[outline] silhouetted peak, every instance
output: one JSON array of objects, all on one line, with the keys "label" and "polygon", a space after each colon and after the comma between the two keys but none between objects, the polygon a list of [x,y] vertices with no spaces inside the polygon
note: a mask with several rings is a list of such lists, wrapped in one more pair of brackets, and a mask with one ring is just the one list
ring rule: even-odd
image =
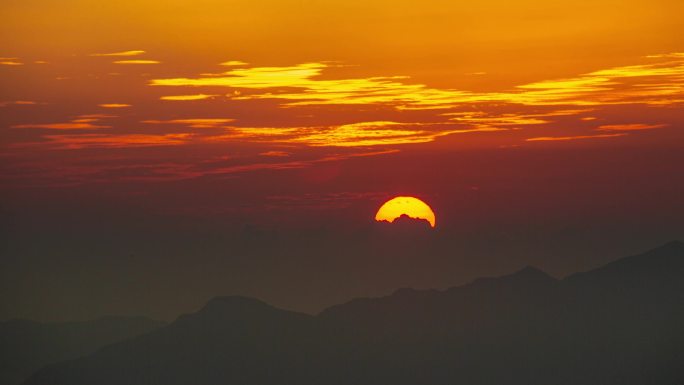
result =
[{"label": "silhouetted peak", "polygon": [[514,281],[537,282],[556,282],[557,280],[549,275],[543,271],[535,267],[527,265],[523,268],[513,273],[496,278],[493,279],[504,281]]},{"label": "silhouetted peak", "polygon": [[680,269],[684,264],[684,244],[680,241],[672,241],[640,255],[625,258],[621,259],[627,261],[630,263],[644,265],[649,265],[653,268],[659,268],[666,269],[670,267],[678,266]]},{"label": "silhouetted peak", "polygon": [[412,223],[425,224],[430,225],[430,223],[427,219],[410,217],[406,214],[402,214],[399,218],[395,219],[394,223]]},{"label": "silhouetted peak", "polygon": [[228,296],[211,299],[202,309],[195,313],[180,316],[173,325],[180,327],[187,327],[197,329],[213,330],[219,333],[232,333],[239,328],[255,328],[264,327],[269,328],[275,325],[283,325],[292,322],[304,322],[312,316],[306,314],[289,311],[277,308],[257,299],[239,296]]},{"label": "silhouetted peak", "polygon": [[667,243],[650,251],[650,252],[655,253],[684,253],[684,242],[678,240],[674,240]]},{"label": "silhouetted peak", "polygon": [[531,266],[526,266],[522,269],[510,274],[497,277],[488,277],[476,279],[473,283],[474,286],[480,285],[515,286],[532,287],[552,285],[558,282],[558,280],[539,269]]},{"label": "silhouetted peak", "polygon": [[684,273],[684,244],[680,241],[672,241],[644,253],[616,260],[598,268],[589,271],[573,274],[565,279],[569,282],[586,282],[591,281],[607,285],[615,285],[617,281],[626,282],[644,282],[648,280],[658,285],[663,285],[667,282],[680,282],[679,274]]},{"label": "silhouetted peak", "polygon": [[407,287],[403,287],[405,288],[400,288],[394,291],[389,297],[413,297],[427,295],[436,294],[440,291],[433,289],[418,289]]},{"label": "silhouetted peak", "polygon": [[554,281],[556,280],[545,272],[533,266],[528,265],[520,270],[510,275],[512,277],[517,277],[523,279],[537,279],[539,280]]},{"label": "silhouetted peak", "polygon": [[406,295],[410,295],[414,294],[419,291],[413,288],[405,287],[404,288],[400,288],[394,291],[393,296],[397,295],[401,296]]},{"label": "silhouetted peak", "polygon": [[420,218],[414,218],[409,216],[403,213],[400,217],[396,218],[393,222],[385,221],[381,221],[377,222],[380,227],[389,230],[402,232],[409,231],[423,231],[432,229],[430,222],[428,220]]},{"label": "silhouetted peak", "polygon": [[226,296],[222,297],[216,297],[210,300],[197,314],[245,314],[275,310],[276,309],[260,300],[252,298],[240,296]]},{"label": "silhouetted peak", "polygon": [[102,323],[102,324],[113,323],[127,322],[132,323],[143,323],[147,322],[156,323],[164,323],[163,321],[159,321],[148,317],[142,316],[129,316],[111,315],[107,315],[95,319],[91,321],[87,321],[85,322]]}]

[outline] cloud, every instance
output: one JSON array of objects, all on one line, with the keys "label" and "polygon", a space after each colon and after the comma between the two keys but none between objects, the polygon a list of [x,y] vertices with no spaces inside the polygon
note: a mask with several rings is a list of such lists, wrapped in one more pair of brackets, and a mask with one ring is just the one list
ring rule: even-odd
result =
[{"label": "cloud", "polygon": [[104,103],[102,104],[98,104],[99,107],[106,108],[127,108],[132,106],[130,104],[118,103]]},{"label": "cloud", "polygon": [[13,105],[19,105],[23,106],[32,105],[36,105],[40,103],[33,101],[21,100],[17,100],[15,101],[6,101],[0,102],[0,107],[5,107]]},{"label": "cloud", "polygon": [[[604,69],[565,79],[542,80],[498,92],[477,92],[433,87],[418,83],[405,76],[345,76],[334,63],[306,63],[289,66],[256,67],[245,64],[226,65],[222,73],[152,80],[147,84],[166,92],[156,95],[151,89],[127,88],[146,108],[136,108],[134,117],[109,121],[118,108],[133,107],[124,103],[101,103],[101,114],[85,114],[55,122],[39,123],[19,120],[19,128],[35,128],[54,131],[26,131],[17,136],[20,145],[33,146],[45,151],[66,149],[164,147],[155,151],[139,150],[154,157],[177,156],[178,146],[192,146],[198,158],[215,156],[217,151],[230,155],[230,161],[223,162],[171,165],[168,157],[144,170],[118,170],[128,178],[142,178],[153,173],[160,179],[187,178],[262,170],[301,168],[319,162],[346,159],[338,153],[379,154],[385,149],[439,140],[443,136],[482,132],[516,132],[478,141],[494,147],[512,147],[527,142],[573,141],[639,135],[638,131],[666,127],[656,120],[648,119],[649,123],[639,123],[638,116],[671,118],[680,110],[669,108],[666,115],[657,112],[682,101],[684,56],[669,55],[644,59],[643,64]],[[200,101],[213,98],[224,103],[169,103],[164,101]],[[0,106],[33,104],[37,102],[7,101]],[[106,159],[112,153],[102,150],[92,158]],[[239,120],[219,117],[231,110]],[[137,122],[156,126],[130,127]]]},{"label": "cloud", "polygon": [[102,115],[81,115],[67,122],[51,123],[34,123],[13,125],[12,128],[23,129],[27,128],[31,129],[68,130],[93,130],[111,128],[111,126],[94,124],[102,119]]},{"label": "cloud", "polygon": [[442,123],[404,123],[388,121],[373,121],[331,126],[305,127],[230,127],[230,133],[208,139],[216,141],[241,139],[247,141],[258,141],[303,144],[315,147],[360,147],[425,143],[433,141],[439,137],[452,134],[504,130],[490,127],[467,129],[455,129],[453,125]]},{"label": "cloud", "polygon": [[604,125],[597,128],[596,130],[601,131],[629,131],[648,130],[662,128],[669,126],[666,124],[617,124],[615,125]]},{"label": "cloud", "polygon": [[185,125],[192,128],[217,128],[224,127],[226,124],[234,121],[234,119],[226,118],[194,118],[190,119],[183,119],[161,120],[145,120],[141,123],[152,124],[174,124]]},{"label": "cloud", "polygon": [[600,105],[633,104],[666,105],[683,103],[682,91],[684,87],[684,54],[674,54],[651,57],[655,62],[645,64],[624,66],[595,71],[578,77],[558,80],[543,81],[517,87],[524,91],[516,96],[512,95],[511,100],[517,100],[523,104],[548,105]]},{"label": "cloud", "polygon": [[220,95],[216,95],[212,94],[211,95],[205,94],[194,94],[192,95],[176,95],[164,96],[160,97],[160,100],[175,101],[190,101],[203,100],[213,98],[218,96]]},{"label": "cloud", "polygon": [[480,128],[492,127],[505,128],[512,128],[520,126],[539,125],[553,123],[550,118],[562,116],[572,116],[591,111],[593,109],[561,109],[559,110],[553,110],[543,113],[536,113],[532,114],[526,113],[507,113],[501,114],[489,113],[482,111],[444,113],[440,115],[449,117],[450,121],[473,125]]},{"label": "cloud", "polygon": [[15,57],[0,57],[0,65],[11,66],[20,66],[24,65],[24,63],[19,61],[19,59]]},{"label": "cloud", "polygon": [[47,135],[43,138],[48,139],[48,143],[34,143],[32,144],[48,145],[55,148],[62,149],[104,148],[152,147],[153,146],[166,146],[183,144],[192,138],[192,134],[183,133],[181,134],[147,135],[143,134],[93,134],[71,135]]},{"label": "cloud", "polygon": [[445,97],[451,93],[443,94],[436,90],[428,90],[422,85],[409,85],[396,81],[407,77],[380,77],[353,79],[323,80],[315,78],[321,75],[323,70],[330,66],[325,63],[305,63],[297,65],[284,67],[259,67],[232,69],[218,76],[213,76],[194,78],[179,78],[155,79],[150,82],[152,86],[197,87],[226,87],[257,90],[284,89],[296,89],[296,92],[275,92],[271,91],[237,95],[232,98],[237,100],[260,99],[289,99],[288,105],[332,104],[410,103],[419,103],[430,97]]},{"label": "cloud", "polygon": [[125,57],[142,55],[146,52],[142,50],[128,50],[130,51],[125,51],[109,53],[100,53],[92,54],[89,56],[102,57]]},{"label": "cloud", "polygon": [[676,53],[667,53],[650,55],[644,56],[647,58],[655,58],[659,59],[662,58],[684,58],[684,53],[678,53],[674,52]]},{"label": "cloud", "polygon": [[360,201],[376,201],[381,202],[387,199],[387,192],[337,192],[333,193],[310,193],[294,195],[274,195],[266,197],[267,203],[265,203],[265,208],[272,209],[292,211],[312,209],[314,210],[323,208],[330,209],[342,209],[350,207]]},{"label": "cloud", "polygon": [[451,108],[460,104],[475,103],[502,103],[541,106],[549,105],[588,106],[619,104],[671,104],[684,102],[682,91],[684,84],[684,55],[674,54],[667,56],[652,58],[650,63],[605,69],[570,78],[545,80],[522,85],[508,92],[475,92],[451,89],[440,89],[409,82],[409,76],[387,76],[360,78],[325,79],[321,77],[326,71],[337,67],[328,63],[306,63],[282,67],[261,67],[235,68],[220,74],[208,74],[192,78],[172,78],[154,79],[149,83],[153,86],[182,87],[226,87],[249,91],[233,96],[234,100],[269,99],[284,100],[283,106],[303,106],[333,104],[387,104],[399,109],[431,109]]},{"label": "cloud", "polygon": [[205,170],[201,175],[230,174],[264,170],[275,170],[298,169],[305,168],[315,164],[346,160],[354,158],[384,155],[398,152],[398,150],[382,150],[384,151],[362,152],[346,154],[337,154],[324,156],[313,160],[299,160],[283,162],[267,163],[254,163],[250,164],[216,168],[209,170]]},{"label": "cloud", "polygon": [[291,155],[289,152],[281,151],[268,151],[264,152],[258,154],[261,156],[272,157],[287,157]]},{"label": "cloud", "polygon": [[95,125],[88,122],[83,122],[73,121],[75,122],[59,123],[37,124],[27,124],[13,125],[12,128],[34,128],[43,129],[66,130],[87,130],[107,128],[111,126]]},{"label": "cloud", "polygon": [[418,129],[422,124],[404,124],[396,122],[382,121],[375,121],[341,125],[309,133],[297,138],[292,141],[305,143],[312,146],[334,146],[338,147],[359,146],[393,145],[400,144],[423,143],[432,141],[437,137],[447,134],[443,132]]},{"label": "cloud", "polygon": [[249,63],[241,61],[234,60],[232,61],[228,61],[221,63],[220,64],[220,65],[225,66],[244,66],[249,65]]},{"label": "cloud", "polygon": [[83,119],[101,119],[116,118],[117,116],[118,115],[106,114],[83,114],[85,115],[80,115],[76,118]]},{"label": "cloud", "polygon": [[538,141],[566,141],[586,139],[605,138],[609,138],[625,136],[628,134],[622,133],[618,133],[616,134],[608,134],[586,135],[571,136],[557,137],[541,137],[529,138],[525,140],[531,142]]},{"label": "cloud", "polygon": [[38,123],[18,124],[11,127],[14,128],[35,128],[49,130],[97,130],[105,128],[112,128],[109,125],[95,124],[103,119],[115,118],[117,115],[99,114],[88,114],[86,115],[80,115],[67,122],[51,123]]},{"label": "cloud", "polygon": [[161,62],[156,60],[136,59],[134,60],[118,60],[113,62],[114,64],[133,65],[141,65],[156,64],[160,64]]}]

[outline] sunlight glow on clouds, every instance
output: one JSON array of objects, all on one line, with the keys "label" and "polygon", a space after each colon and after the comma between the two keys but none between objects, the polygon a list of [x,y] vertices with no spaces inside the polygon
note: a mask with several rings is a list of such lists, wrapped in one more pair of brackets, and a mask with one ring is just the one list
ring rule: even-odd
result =
[{"label": "sunlight glow on clouds", "polygon": [[662,128],[668,126],[665,124],[640,124],[627,124],[605,125],[601,126],[596,129],[599,131],[631,131],[648,130]]},{"label": "sunlight glow on clouds", "polygon": [[191,128],[215,128],[225,126],[225,124],[229,123],[234,121],[234,119],[224,118],[195,118],[193,119],[183,119],[161,120],[148,120],[142,121],[142,123],[153,124],[176,124],[185,125]]},{"label": "sunlight glow on clouds", "polygon": [[540,141],[565,141],[585,139],[606,138],[611,138],[623,136],[628,135],[623,133],[616,134],[608,134],[586,135],[571,136],[557,137],[541,137],[529,138],[525,140],[531,142]]},{"label": "sunlight glow on clouds", "polygon": [[112,62],[115,64],[135,65],[139,65],[139,64],[143,65],[150,64],[160,64],[160,61],[152,60],[138,59],[134,59],[132,60],[119,60]]},{"label": "sunlight glow on clouds", "polygon": [[[52,66],[41,66],[51,80],[56,76],[66,80],[57,89],[76,92],[62,99],[36,93],[8,94],[0,105],[12,118],[6,126],[13,139],[4,151],[19,157],[68,150],[77,158],[80,150],[98,149],[98,155],[88,154],[92,159],[105,158],[116,149],[145,152],[160,158],[137,170],[117,169],[109,170],[144,180],[169,180],[265,170],[293,169],[360,156],[381,156],[421,144],[442,148],[479,146],[492,148],[535,147],[554,142],[564,146],[603,145],[601,139],[615,139],[611,143],[621,143],[644,136],[675,132],[664,127],[676,127],[684,102],[684,54],[670,54],[641,58],[642,64],[618,66],[560,79],[544,79],[506,88],[487,91],[463,90],[424,84],[405,76],[367,74],[361,67],[352,67],[332,62],[317,62],[280,66],[253,66],[241,61],[223,62],[224,72],[164,78],[160,73],[184,73],[173,70],[172,64],[138,58],[145,51],[123,51],[91,55],[118,58],[119,64],[160,64],[156,66],[132,66],[115,78],[111,76],[111,62],[107,59],[89,73],[63,72],[49,73]],[[178,164],[162,154],[184,148],[198,154],[185,164]],[[109,111],[122,110],[120,115],[98,114],[93,108],[93,96],[106,101],[130,101],[135,104],[111,102],[96,105]],[[71,175],[74,181],[87,180],[88,176],[79,165],[72,170],[61,169],[58,173]],[[31,114],[52,108],[49,117],[33,120],[25,108],[8,107],[32,104]],[[205,149],[213,149],[228,159],[220,162],[203,159]],[[14,73],[27,71],[38,66],[27,66],[6,72]],[[252,155],[240,155],[247,147]]]},{"label": "sunlight glow on clouds", "polygon": [[221,63],[220,64],[220,65],[225,66],[245,66],[250,64],[242,61],[232,60],[234,61],[229,61]]},{"label": "sunlight glow on clouds", "polygon": [[160,97],[160,100],[175,101],[192,101],[209,99],[215,97],[220,96],[218,95],[198,94],[195,94],[191,95],[176,95],[164,96]]},{"label": "sunlight glow on clouds", "polygon": [[415,129],[416,124],[404,124],[396,122],[380,121],[376,122],[366,122],[336,126],[326,130],[320,130],[302,136],[292,141],[305,143],[314,146],[336,146],[343,147],[390,145],[420,143],[432,142],[438,136],[446,135],[450,132],[445,132]]},{"label": "sunlight glow on clouds", "polygon": [[442,136],[460,133],[485,132],[498,131],[503,129],[492,128],[456,129],[450,128],[434,129],[441,124],[404,123],[384,121],[356,123],[334,126],[282,128],[272,127],[231,127],[231,133],[213,138],[210,140],[223,140],[240,139],[250,141],[257,141],[287,143],[297,143],[317,147],[325,146],[332,147],[360,147],[425,143],[431,142]]},{"label": "sunlight glow on clouds", "polygon": [[561,109],[543,113],[521,114],[510,113],[498,114],[488,113],[481,111],[447,113],[441,114],[450,118],[450,120],[461,123],[474,125],[480,128],[495,127],[512,129],[519,126],[540,125],[552,123],[550,118],[568,116],[573,116],[592,111],[591,109],[573,109],[565,110]]},{"label": "sunlight glow on clouds", "polygon": [[0,57],[0,65],[11,66],[21,66],[25,64],[19,60],[18,58],[14,57]]},{"label": "sunlight glow on clouds", "polygon": [[105,104],[100,104],[97,106],[104,108],[127,108],[132,106],[130,104],[118,103],[103,103]]},{"label": "sunlight glow on clouds", "polygon": [[183,144],[187,139],[191,137],[191,134],[172,134],[156,135],[136,134],[122,135],[100,134],[85,134],[81,135],[48,135],[44,137],[50,141],[48,143],[51,147],[65,149],[102,148],[117,148],[158,146],[179,145]]},{"label": "sunlight glow on clouds", "polygon": [[32,105],[37,105],[38,103],[34,101],[18,100],[14,101],[6,101],[0,102],[0,107],[4,107],[14,105],[19,105],[23,106]]},{"label": "sunlight glow on clouds", "polygon": [[35,124],[27,124],[15,125],[11,128],[32,128],[45,129],[64,130],[95,129],[105,128],[109,128],[109,126],[96,125],[89,122],[81,122],[73,121],[75,122],[61,123]]},{"label": "sunlight glow on clouds", "polygon": [[661,104],[673,103],[672,97],[681,96],[684,85],[684,58],[674,54],[662,58],[657,63],[619,67],[596,71],[573,78],[542,81],[518,86],[515,91],[505,92],[479,93],[459,90],[431,88],[425,85],[407,83],[409,77],[401,76],[335,79],[321,79],[324,70],[334,69],[334,65],[323,63],[307,63],[283,67],[259,67],[232,69],[222,74],[192,78],[166,78],[151,80],[151,86],[187,87],[227,87],[239,89],[257,90],[234,98],[239,100],[260,99],[282,99],[285,106],[297,106],[335,104],[390,104],[398,108],[415,109],[449,108],[462,103],[495,102],[531,105],[552,105],[585,106],[634,103]]},{"label": "sunlight glow on clouds", "polygon": [[12,128],[23,129],[27,128],[57,130],[93,130],[106,128],[110,128],[112,126],[106,125],[94,124],[102,119],[112,117],[108,115],[81,115],[67,122],[53,123],[33,123],[13,125]]},{"label": "sunlight glow on clouds", "polygon": [[92,54],[89,56],[102,57],[119,57],[136,56],[141,55],[145,53],[145,51],[141,50],[128,50],[130,51],[125,51],[109,53],[100,53]]},{"label": "sunlight glow on clouds", "polygon": [[[0,62],[0,128],[2,132],[0,184],[10,177],[27,184],[99,183],[118,180],[163,181],[241,173],[306,168],[319,164],[403,152],[398,158],[417,156],[429,158],[453,151],[455,160],[462,151],[535,151],[549,147],[566,149],[673,148],[682,145],[684,117],[684,39],[679,32],[684,1],[660,0],[646,6],[645,0],[554,1],[532,0],[436,1],[424,3],[408,1],[300,1],[296,0],[169,2],[134,0],[96,3],[29,0],[0,2],[4,18]],[[374,161],[349,161],[350,167],[372,168]],[[348,166],[338,164],[321,167],[335,169]]]},{"label": "sunlight glow on clouds", "polygon": [[283,151],[279,151],[271,150],[273,151],[268,151],[260,153],[259,154],[259,155],[269,157],[285,157],[290,156],[290,153]]}]

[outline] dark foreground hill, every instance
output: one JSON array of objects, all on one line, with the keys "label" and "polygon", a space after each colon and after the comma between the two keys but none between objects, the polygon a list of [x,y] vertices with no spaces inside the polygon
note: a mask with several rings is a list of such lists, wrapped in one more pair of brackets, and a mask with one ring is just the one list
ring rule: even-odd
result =
[{"label": "dark foreground hill", "polygon": [[46,365],[90,354],[104,346],[146,333],[164,324],[142,317],[104,317],[93,321],[77,322],[45,323],[18,319],[0,322],[0,385],[14,385],[19,384],[37,370]]},{"label": "dark foreground hill", "polygon": [[359,299],[327,309],[316,317],[277,309],[256,300],[237,297],[215,298],[197,313],[180,317],[176,322],[143,336],[105,348],[89,356],[45,368],[26,381],[26,385],[124,385],[175,384],[214,385],[219,384],[260,385],[406,385],[477,384],[571,385],[644,384],[672,385],[684,383],[684,243],[674,242],[641,255],[629,257],[588,272],[557,280],[530,266],[509,276],[479,279],[467,285],[442,291],[402,289],[385,298]]}]

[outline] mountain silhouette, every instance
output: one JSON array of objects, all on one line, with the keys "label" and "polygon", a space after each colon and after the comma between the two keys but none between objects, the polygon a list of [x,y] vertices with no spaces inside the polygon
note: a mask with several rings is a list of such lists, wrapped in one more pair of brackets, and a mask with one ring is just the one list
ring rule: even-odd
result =
[{"label": "mountain silhouette", "polygon": [[163,322],[155,321],[142,317],[104,317],[93,321],[77,322],[44,323],[20,319],[16,319],[0,322],[0,385],[15,385],[20,383],[37,370],[46,365],[90,354],[104,346],[146,333],[163,325]]},{"label": "mountain silhouette", "polygon": [[402,214],[393,221],[391,222],[385,220],[376,222],[376,227],[382,231],[389,234],[398,234],[416,232],[422,232],[432,230],[430,222],[426,219],[409,217],[407,214]]},{"label": "mountain silhouette", "polygon": [[416,385],[468,384],[472,385],[539,384],[575,385],[638,384],[676,385],[684,382],[684,243],[673,242],[641,255],[625,258],[588,272],[558,280],[531,266],[503,277],[481,278],[468,284],[441,291],[401,289],[386,297],[359,299],[325,309],[317,317],[278,309],[257,300],[240,297],[216,297],[197,313],[181,316],[175,322],[137,338],[111,345],[88,356],[44,368],[27,380],[25,385],[132,385],[155,384],[327,385],[370,384]]}]

